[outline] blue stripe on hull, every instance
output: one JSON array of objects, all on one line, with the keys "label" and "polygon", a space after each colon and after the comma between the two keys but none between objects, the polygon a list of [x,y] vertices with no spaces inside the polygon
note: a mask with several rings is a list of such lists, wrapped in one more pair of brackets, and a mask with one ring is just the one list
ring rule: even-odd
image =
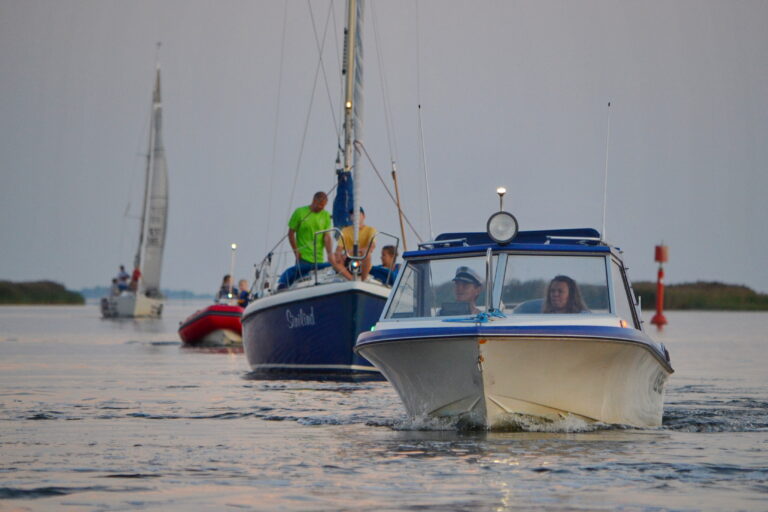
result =
[{"label": "blue stripe on hull", "polygon": [[323,377],[330,378],[347,375],[369,375],[373,378],[384,378],[365,358],[354,353],[353,349],[359,333],[370,329],[378,320],[386,300],[357,290],[350,290],[345,292],[321,296],[283,304],[255,312],[243,318],[243,345],[250,365],[253,370],[252,376],[257,378],[268,377]]}]

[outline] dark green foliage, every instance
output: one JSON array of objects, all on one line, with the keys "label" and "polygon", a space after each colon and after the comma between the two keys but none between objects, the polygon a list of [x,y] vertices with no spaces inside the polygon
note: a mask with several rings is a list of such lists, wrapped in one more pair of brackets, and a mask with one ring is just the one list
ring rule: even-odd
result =
[{"label": "dark green foliage", "polygon": [[[732,285],[716,282],[696,282],[665,286],[665,301],[664,308],[670,310],[768,310],[768,295],[758,293],[745,286],[737,285]],[[655,309],[656,295],[656,282],[645,282],[633,283],[636,294],[641,296],[644,311],[650,311]]]},{"label": "dark green foliage", "polygon": [[523,282],[516,279],[508,280],[504,285],[502,293],[503,301],[507,304],[512,305],[536,298],[545,298],[548,282],[543,280],[531,280]]},{"label": "dark green foliage", "polygon": [[76,292],[67,290],[63,285],[51,281],[17,282],[6,281],[0,280],[0,304],[84,304],[85,300],[83,296]]}]

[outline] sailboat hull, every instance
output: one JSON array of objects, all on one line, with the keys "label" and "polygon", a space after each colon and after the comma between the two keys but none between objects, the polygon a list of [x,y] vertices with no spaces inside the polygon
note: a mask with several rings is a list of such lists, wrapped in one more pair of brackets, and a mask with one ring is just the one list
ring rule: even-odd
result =
[{"label": "sailboat hull", "polygon": [[137,295],[130,293],[124,293],[118,296],[102,298],[101,305],[101,310],[103,318],[128,318],[141,317],[158,318],[161,316],[163,307],[163,300],[158,298],[152,298],[141,295]]},{"label": "sailboat hull", "polygon": [[330,378],[345,377],[371,379],[382,379],[381,374],[364,357],[354,354],[353,349],[358,334],[371,328],[379,318],[387,297],[389,289],[381,286],[357,282],[343,282],[310,287],[283,292],[254,301],[245,311],[242,319],[244,349],[255,378]]}]

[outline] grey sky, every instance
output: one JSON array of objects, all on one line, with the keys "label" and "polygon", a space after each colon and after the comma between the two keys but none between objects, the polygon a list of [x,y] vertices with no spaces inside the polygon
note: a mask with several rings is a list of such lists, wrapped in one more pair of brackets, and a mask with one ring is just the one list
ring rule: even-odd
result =
[{"label": "grey sky", "polygon": [[[380,75],[372,22],[375,13],[388,89],[404,208],[424,238],[429,238],[424,179],[419,156],[417,103],[421,102],[434,231],[481,230],[498,204],[494,191],[501,184],[510,190],[504,204],[518,217],[522,229],[601,226],[608,100],[612,101],[606,238],[623,248],[633,280],[654,279],[653,246],[663,240],[670,246],[667,281],[715,280],[745,284],[768,293],[768,273],[764,262],[768,249],[768,94],[768,2],[675,1],[669,2],[373,1],[367,3],[365,144],[388,184],[390,159],[383,114]],[[324,81],[318,82],[301,162],[299,153],[317,58],[307,1],[289,1],[279,116],[276,123],[284,3],[251,1],[73,1],[0,0],[0,278],[16,280],[52,278],[74,288],[108,283],[120,263],[130,264],[134,253],[146,143],[156,41],[162,40],[164,135],[170,180],[170,212],[162,286],[203,292],[215,289],[229,265],[229,243],[239,243],[236,277],[252,278],[252,266],[283,233],[291,208],[308,203],[314,191],[332,187],[336,137]],[[395,210],[368,164],[361,179],[368,222],[383,231],[398,233]],[[324,57],[337,112],[339,99],[337,50],[344,3],[336,0]],[[311,1],[317,31],[322,32],[330,2]],[[289,203],[296,168],[300,171],[293,201]]]}]

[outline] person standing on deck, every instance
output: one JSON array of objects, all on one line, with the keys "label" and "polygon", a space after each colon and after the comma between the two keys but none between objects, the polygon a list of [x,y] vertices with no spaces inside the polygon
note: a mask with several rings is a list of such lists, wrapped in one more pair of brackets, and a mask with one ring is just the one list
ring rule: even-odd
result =
[{"label": "person standing on deck", "polygon": [[330,213],[324,210],[328,200],[327,194],[321,191],[314,194],[313,199],[310,205],[297,208],[293,213],[288,224],[288,237],[296,262],[295,266],[289,268],[280,276],[278,289],[286,288],[297,278],[316,268],[321,269],[331,265],[325,261],[326,254],[329,261],[333,261],[332,246],[330,233],[319,234],[315,236],[316,232],[330,229],[332,225]]}]

